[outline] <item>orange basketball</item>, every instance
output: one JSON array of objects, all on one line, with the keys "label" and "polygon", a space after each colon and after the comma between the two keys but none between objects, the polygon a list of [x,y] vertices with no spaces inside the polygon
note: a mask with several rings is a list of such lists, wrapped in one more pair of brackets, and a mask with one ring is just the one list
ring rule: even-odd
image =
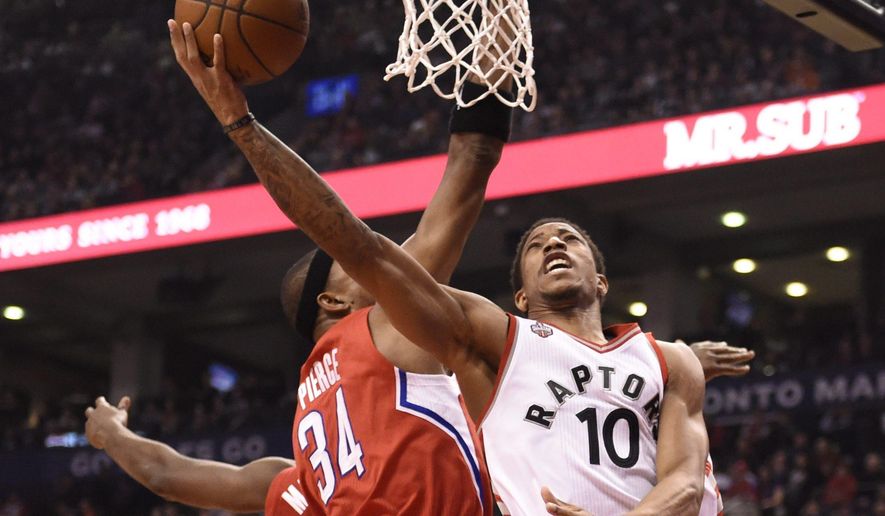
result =
[{"label": "orange basketball", "polygon": [[211,63],[213,53],[213,35],[219,32],[223,37],[228,71],[240,84],[253,85],[266,82],[282,74],[291,67],[300,56],[306,43],[309,27],[309,12],[307,0],[176,0],[174,18],[180,25],[187,22],[193,26],[196,40],[204,61]]}]

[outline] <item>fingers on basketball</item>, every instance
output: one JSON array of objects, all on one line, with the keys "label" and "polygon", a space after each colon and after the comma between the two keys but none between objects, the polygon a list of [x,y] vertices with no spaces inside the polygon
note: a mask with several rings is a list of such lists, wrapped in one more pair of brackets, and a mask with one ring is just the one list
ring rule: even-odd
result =
[{"label": "fingers on basketball", "polygon": [[[309,9],[306,0],[251,0],[247,2],[214,3],[201,0],[175,0],[175,19],[179,24],[190,23],[193,33],[197,53],[188,52],[189,59],[196,55],[207,66],[217,66],[223,61],[225,67],[238,83],[249,85],[266,82],[284,73],[300,56],[305,45],[309,27]],[[217,59],[217,34],[223,35],[224,60]]]},{"label": "fingers on basketball", "polygon": [[224,52],[224,45],[223,38],[221,34],[215,34],[213,38],[214,55],[213,56],[213,67],[220,69],[226,68],[226,60]]}]

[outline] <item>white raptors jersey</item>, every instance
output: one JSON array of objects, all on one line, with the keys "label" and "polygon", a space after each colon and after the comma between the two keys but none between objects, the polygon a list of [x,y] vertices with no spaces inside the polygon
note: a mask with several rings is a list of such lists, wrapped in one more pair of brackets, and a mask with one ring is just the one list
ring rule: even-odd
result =
[{"label": "white raptors jersey", "polygon": [[591,343],[544,323],[511,316],[508,344],[501,362],[495,392],[480,426],[494,490],[503,512],[515,515],[547,514],[540,493],[542,486],[548,486],[558,498],[600,516],[622,514],[634,508],[656,484],[656,436],[667,371],[663,356],[651,336],[644,334],[636,323],[607,328],[608,343]]}]

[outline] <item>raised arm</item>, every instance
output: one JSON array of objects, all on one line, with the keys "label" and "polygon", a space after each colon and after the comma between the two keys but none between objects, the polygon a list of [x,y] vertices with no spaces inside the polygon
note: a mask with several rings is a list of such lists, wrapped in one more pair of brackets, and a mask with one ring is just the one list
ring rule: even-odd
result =
[{"label": "raised arm", "polygon": [[704,466],[708,451],[708,440],[702,412],[705,389],[704,374],[698,361],[690,349],[683,345],[668,343],[659,343],[666,359],[670,373],[662,402],[656,462],[657,474],[657,484],[630,514],[635,515],[679,516],[699,513],[704,487]]},{"label": "raised arm", "polygon": [[[459,261],[470,233],[481,211],[489,178],[500,160],[504,143],[509,138],[512,109],[490,96],[472,107],[454,109],[450,123],[451,135],[449,142],[447,165],[443,179],[422,217],[416,232],[403,246],[439,283],[447,284]],[[476,76],[471,73],[463,93],[467,97],[484,93],[487,89]],[[481,56],[477,66],[485,73],[489,73],[494,64],[494,54]],[[501,89],[507,91],[512,88],[512,77],[501,77],[501,72],[497,71],[489,79],[494,82],[501,81]],[[509,48],[511,44],[507,39],[513,37],[506,29],[498,33],[498,43],[501,48]]]},{"label": "raised arm", "polygon": [[115,408],[102,397],[96,400],[95,406],[87,409],[86,435],[91,445],[98,449],[103,449],[128,475],[154,493],[167,500],[205,509],[222,509],[233,512],[258,512],[264,509],[267,492],[274,478],[283,470],[294,465],[293,461],[276,457],[263,458],[240,467],[220,462],[194,459],[183,455],[163,443],[138,436],[127,428],[130,400],[125,396]]},{"label": "raised arm", "polygon": [[[344,271],[375,297],[397,329],[408,339],[427,350],[456,372],[454,364],[476,345],[503,349],[508,321],[504,312],[490,303],[475,302],[473,297],[451,290],[445,290],[412,258],[393,242],[372,230],[352,214],[325,181],[302,159],[257,122],[251,122],[228,134],[249,161],[259,179],[283,213],[299,226],[308,236],[341,265]],[[214,66],[206,67],[201,61],[192,29],[187,23],[181,29],[170,19],[169,27],[176,58],[222,125],[228,125],[245,117],[249,110],[245,97],[225,69],[223,42],[220,35],[214,36]],[[488,337],[481,342],[475,339],[476,334]]]},{"label": "raised arm", "polygon": [[410,254],[440,283],[448,283],[459,261],[470,233],[480,214],[489,177],[500,159],[504,141],[489,135],[478,133],[455,133],[450,136],[446,169],[442,181],[422,217],[415,234],[403,244],[403,248]]}]

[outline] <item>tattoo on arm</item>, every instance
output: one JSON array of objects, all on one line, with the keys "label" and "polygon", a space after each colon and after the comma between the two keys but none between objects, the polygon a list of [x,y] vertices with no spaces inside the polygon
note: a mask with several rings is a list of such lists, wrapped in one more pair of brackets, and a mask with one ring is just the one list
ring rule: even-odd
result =
[{"label": "tattoo on arm", "polygon": [[256,122],[230,134],[232,140],[236,143],[252,166],[259,179],[280,209],[316,243],[341,261],[356,259],[367,251],[367,247],[375,240],[373,231],[350,212],[343,202],[322,178],[301,158],[262,126]]}]

